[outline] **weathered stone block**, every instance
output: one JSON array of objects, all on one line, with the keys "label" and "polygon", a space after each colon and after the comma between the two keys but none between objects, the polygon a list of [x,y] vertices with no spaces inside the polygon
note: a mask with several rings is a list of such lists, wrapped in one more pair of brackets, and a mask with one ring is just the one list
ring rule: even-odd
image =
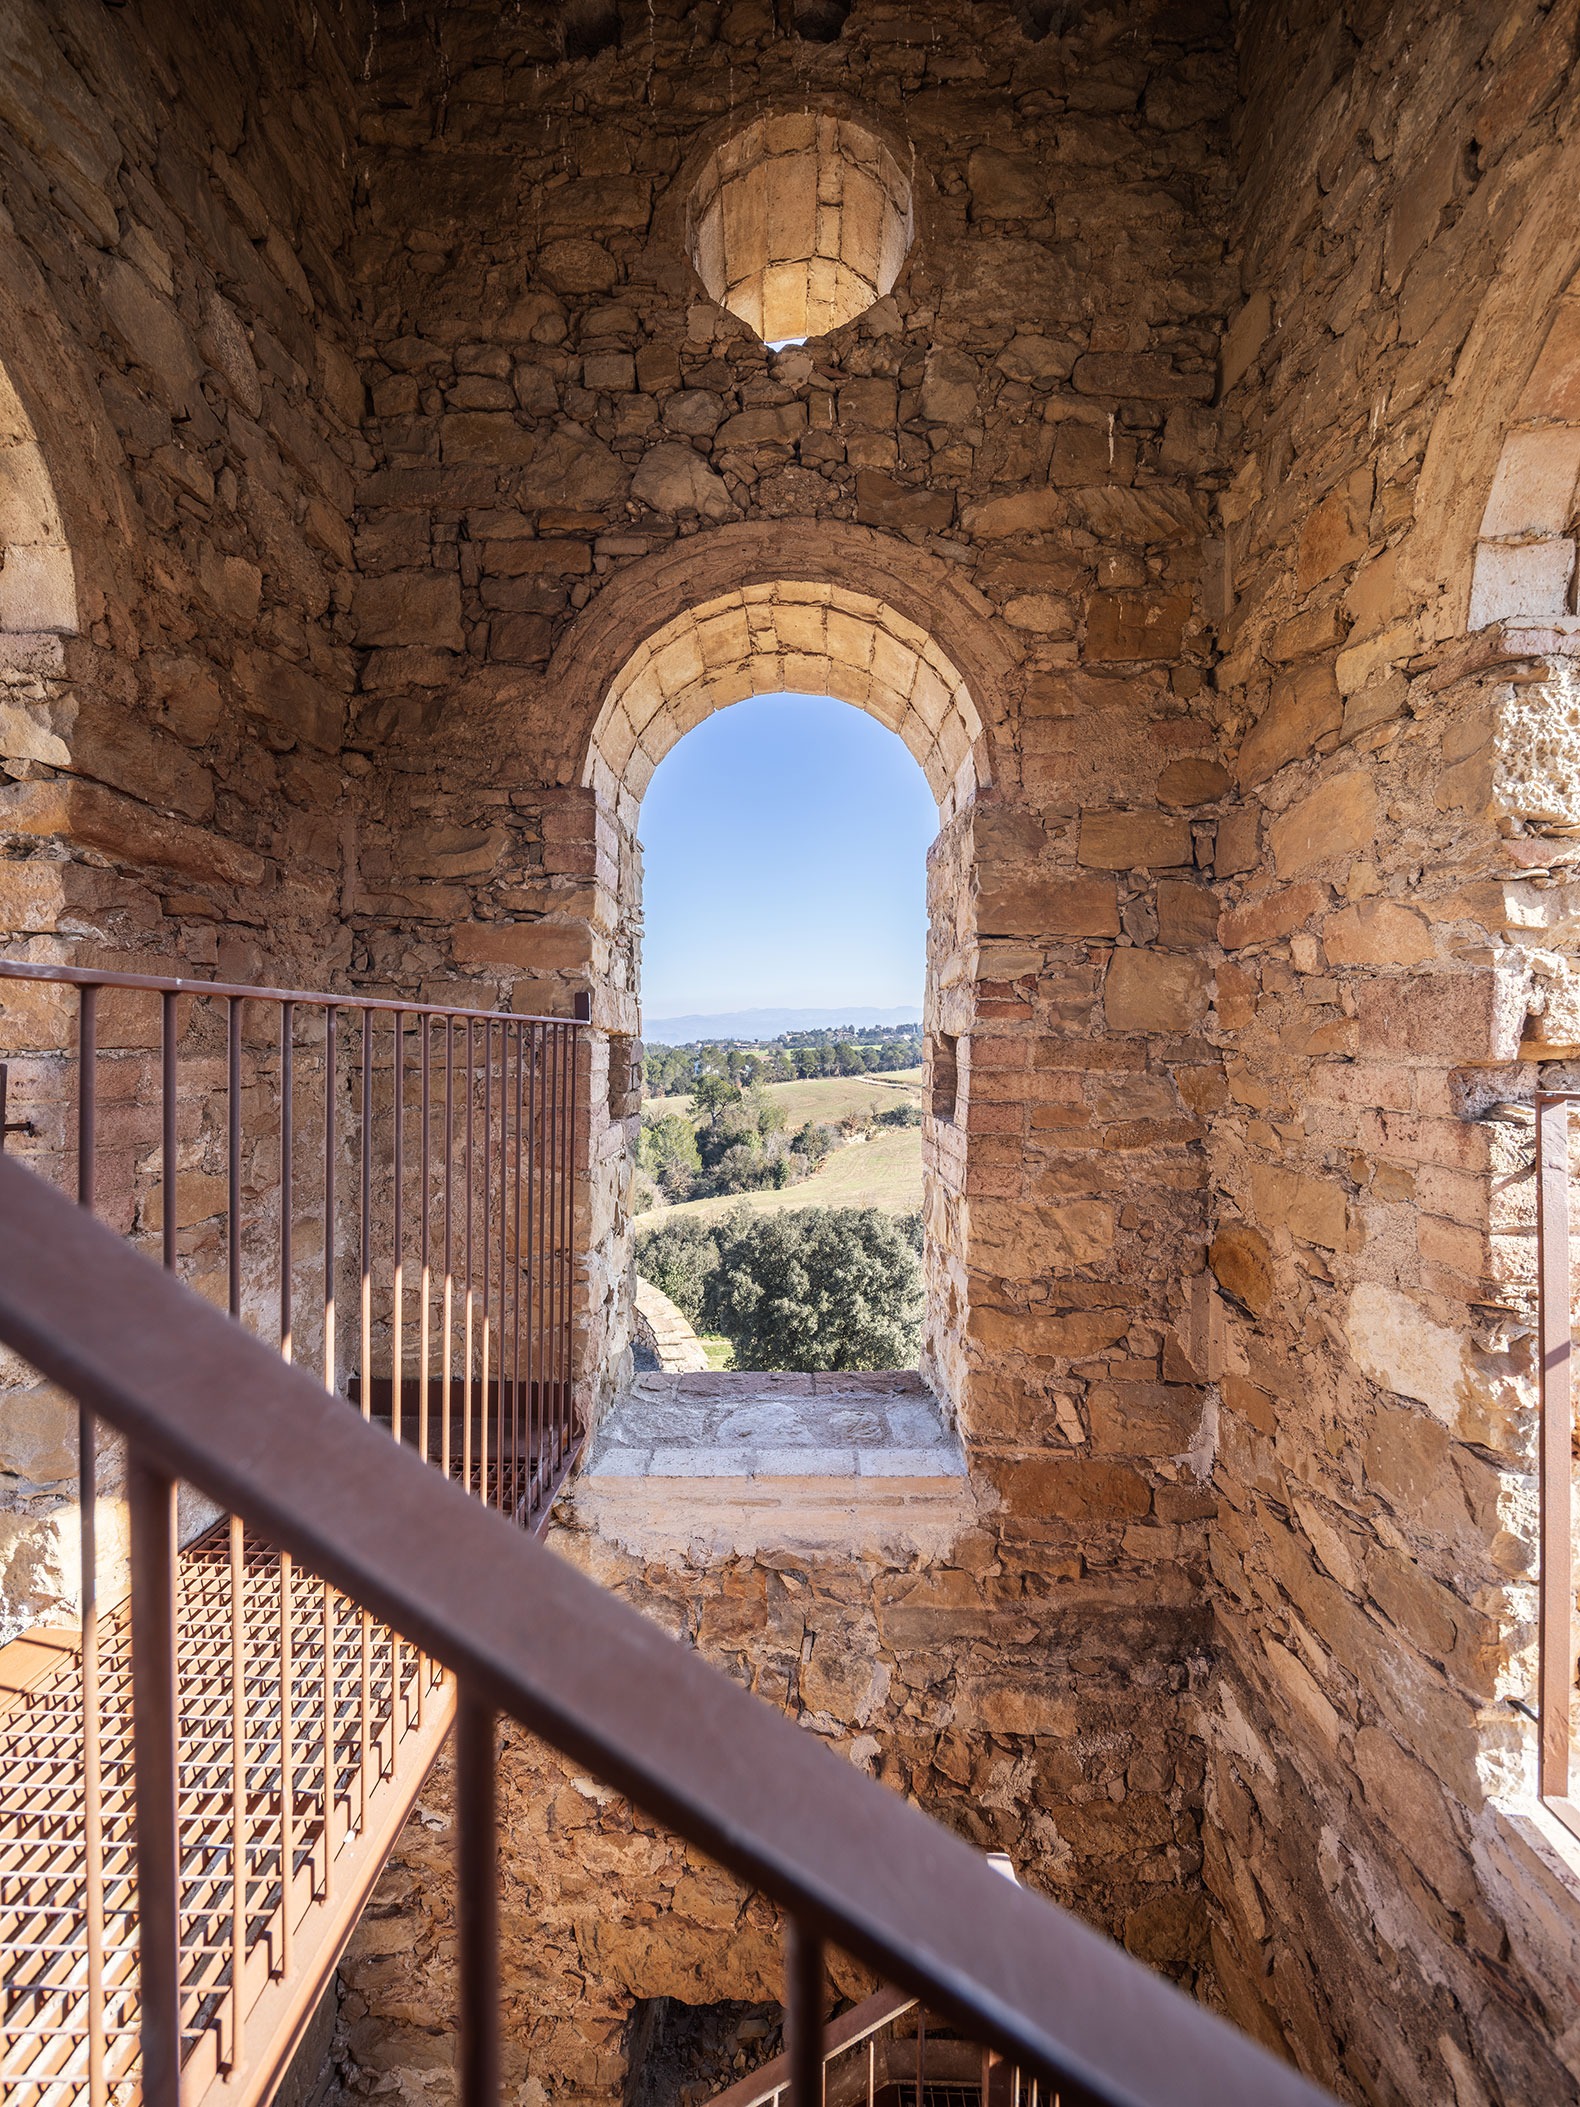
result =
[{"label": "weathered stone block", "polygon": [[1085,879],[1063,880],[1034,878],[984,887],[977,901],[977,927],[981,936],[1116,936],[1119,932],[1117,889],[1113,880]]},{"label": "weathered stone block", "polygon": [[465,641],[461,620],[461,590],[458,576],[452,572],[425,570],[397,572],[359,579],[353,598],[353,614],[359,643],[366,646],[420,645],[451,650],[462,649]]},{"label": "weathered stone block", "polygon": [[1193,610],[1192,595],[1185,589],[1097,592],[1089,596],[1083,654],[1089,661],[1110,662],[1176,658],[1182,650],[1185,629]]},{"label": "weathered stone block", "polygon": [[1298,877],[1325,864],[1346,861],[1373,847],[1382,811],[1370,773],[1355,769],[1329,779],[1275,820],[1269,826],[1269,840],[1278,874],[1284,878]]},{"label": "weathered stone block", "polygon": [[1160,868],[1192,863],[1193,843],[1188,820],[1156,811],[1083,811],[1077,860],[1088,867],[1115,871],[1136,868]]},{"label": "weathered stone block", "polygon": [[1190,1031],[1203,1021],[1210,1005],[1210,973],[1195,959],[1127,946],[1114,952],[1104,979],[1104,1011],[1111,1029],[1118,1031]]}]

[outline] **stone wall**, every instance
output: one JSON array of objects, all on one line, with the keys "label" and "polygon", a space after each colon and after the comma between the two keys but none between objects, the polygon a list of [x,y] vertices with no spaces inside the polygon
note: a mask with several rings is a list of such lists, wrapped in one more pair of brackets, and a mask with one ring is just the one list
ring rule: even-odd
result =
[{"label": "stone wall", "polygon": [[[1509,1807],[1533,1786],[1531,1729],[1509,1701],[1533,1696],[1533,1195],[1528,1107],[1538,1068],[1575,1053],[1567,958],[1577,761],[1564,594],[1517,603],[1548,626],[1464,638],[1478,531],[1511,527],[1509,507],[1488,509],[1500,452],[1580,243],[1565,166],[1575,110],[1566,75],[1577,13],[1253,6],[1243,19],[1238,244],[1243,301],[1224,342],[1225,438],[1236,468],[1222,504],[1226,558],[1218,686],[1239,803],[1222,841],[1217,1022],[1229,1099],[1213,1127],[1220,1505],[1211,1550],[1225,1660],[1207,1722],[1215,1970],[1229,2009],[1352,2096],[1372,2100],[1573,2098],[1580,2073],[1567,2020],[1579,1955],[1563,1845]],[[1533,571],[1552,530],[1531,513]]]},{"label": "stone wall", "polygon": [[[930,861],[930,1030],[958,1042],[955,1116],[929,1121],[929,1361],[965,1432],[984,1520],[946,1562],[692,1559],[658,1572],[586,1543],[599,1574],[795,1714],[1184,1980],[1203,1982],[1198,1761],[1187,1736],[1206,1657],[1205,1121],[1223,1098],[1220,1058],[1206,1035],[1211,878],[1223,799],[1206,617],[1217,349],[1229,289],[1221,265],[1229,37],[1213,9],[1095,19],[1068,40],[1029,41],[1010,8],[977,7],[968,50],[952,7],[856,11],[836,47],[787,35],[767,9],[656,6],[592,61],[562,67],[543,25],[455,7],[383,18],[370,69],[367,208],[359,233],[373,414],[354,604],[371,801],[353,922],[375,972],[538,1009],[589,987],[598,1021],[629,1032],[638,988],[640,792],[668,744],[710,709],[781,684],[843,694],[899,729],[936,782],[945,826]],[[515,2024],[524,2069],[555,2093],[594,2094],[618,2081],[622,2016],[637,1997],[771,1995],[772,1945],[733,1941],[739,1898],[682,1906],[673,1852],[548,1766],[509,1858],[539,1926],[510,1968],[543,1995]],[[880,142],[911,183],[912,248],[887,294],[826,338],[774,354],[706,291],[688,251],[699,184],[749,126],[793,154],[808,100]],[[443,2007],[445,1881],[416,1830],[350,1978],[353,2058],[365,2072],[448,2058],[425,2015]],[[614,1117],[595,1139],[586,1361],[601,1402],[621,1372],[625,1135]],[[597,1927],[568,1835],[618,1871],[626,1906]],[[680,1989],[655,1958],[675,1945],[689,1957]]]},{"label": "stone wall", "polygon": [[[1530,1182],[1519,1102],[1580,1057],[1575,951],[1575,514],[1576,8],[1166,3],[1061,15],[984,1],[860,0],[832,42],[803,37],[765,0],[656,0],[614,19],[469,4],[231,13],[195,37],[190,11],[0,0],[1,919],[13,948],[555,1011],[594,997],[580,1355],[594,1413],[624,1379],[641,911],[640,794],[666,740],[739,696],[784,682],[847,695],[906,735],[941,799],[929,877],[928,1367],[960,1420],[981,1518],[945,1559],[632,1560],[584,1537],[561,1546],[753,1686],[1359,2099],[1573,2097],[1573,1888],[1527,1790],[1531,1590]],[[608,2095],[632,1998],[768,1995],[772,1925],[540,1751],[512,1747],[513,2072],[558,2094]],[[347,2009],[351,2063],[449,2082],[443,1778],[358,1937]],[[766,269],[861,262],[874,301],[815,343],[770,353],[700,237],[722,172],[754,174],[733,210]],[[70,1429],[50,1399],[8,1417],[11,1509],[63,1511]],[[131,1059],[110,1213],[143,1229],[152,1128]],[[198,1093],[182,1130],[198,1270],[214,1125]],[[58,1162],[69,1106],[47,1059],[12,1076]],[[6,1049],[60,1046],[59,1007],[3,997]],[[31,1608],[68,1590],[8,1523]],[[659,635],[702,665],[651,690],[642,655]]]},{"label": "stone wall", "polygon": [[[191,10],[9,0],[0,11],[0,789],[0,937],[9,956],[320,987],[353,966],[351,942],[338,917],[355,839],[342,820],[360,763],[341,754],[356,666],[342,635],[355,483],[366,462],[345,253],[351,227],[354,81],[366,35],[354,12],[300,6],[228,8],[195,35]],[[75,1410],[9,1369],[0,1464],[0,1629],[61,1609],[75,1594],[68,1490],[75,1473]],[[102,1039],[119,1057],[105,1080],[98,1200],[109,1220],[157,1236],[157,1099],[149,1066],[130,1056],[157,1043],[157,1003],[107,1003]],[[0,985],[0,1056],[10,1062],[11,1114],[38,1125],[34,1164],[73,1182],[71,1076],[51,1052],[73,1041],[72,1005],[44,991]],[[188,1044],[180,1133],[183,1249],[195,1278],[220,1265],[211,1092],[223,1078],[223,1052],[200,1034]],[[100,1535],[113,1548],[121,1525],[107,1513]]]}]

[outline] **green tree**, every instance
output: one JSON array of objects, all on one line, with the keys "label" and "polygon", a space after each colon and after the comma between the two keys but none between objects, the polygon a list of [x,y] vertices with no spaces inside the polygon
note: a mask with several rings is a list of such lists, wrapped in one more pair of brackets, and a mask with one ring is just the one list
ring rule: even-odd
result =
[{"label": "green tree", "polygon": [[701,1160],[695,1132],[689,1120],[676,1112],[642,1124],[639,1140],[638,1159],[641,1167],[655,1182],[665,1197],[671,1200],[682,1200],[688,1195],[701,1168]]},{"label": "green tree", "polygon": [[706,1277],[701,1306],[705,1328],[726,1334],[734,1343],[736,1365],[744,1369],[852,1370],[914,1366],[919,1349],[922,1284],[916,1249],[905,1225],[879,1209],[808,1209],[763,1216],[737,1210],[717,1231],[718,1264]]},{"label": "green tree", "polygon": [[719,1247],[712,1227],[694,1220],[683,1218],[661,1222],[637,1234],[635,1258],[637,1273],[671,1298],[695,1327],[701,1320],[705,1286],[718,1265]]}]

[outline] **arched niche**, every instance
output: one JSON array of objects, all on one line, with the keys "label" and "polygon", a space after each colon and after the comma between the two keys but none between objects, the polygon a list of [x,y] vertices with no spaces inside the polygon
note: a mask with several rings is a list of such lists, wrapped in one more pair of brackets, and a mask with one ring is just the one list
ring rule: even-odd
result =
[{"label": "arched niche", "polygon": [[79,626],[74,565],[52,479],[31,420],[4,365],[0,362],[0,635],[74,634]]},{"label": "arched niche", "polygon": [[[681,738],[715,712],[759,695],[782,691],[833,695],[873,715],[901,738],[918,761],[938,803],[941,830],[928,856],[928,945],[924,1019],[928,1045],[924,1129],[925,1310],[921,1369],[947,1406],[962,1394],[968,1303],[965,1192],[975,965],[974,809],[991,775],[990,743],[973,687],[939,638],[873,590],[786,575],[695,598],[637,640],[608,680],[581,760],[580,787],[594,802],[596,841],[593,918],[608,965],[606,982],[595,991],[595,1014],[621,1039],[639,1032],[641,893],[640,808],[654,770]],[[620,1367],[630,1331],[630,1222],[624,1203],[634,1165],[636,1108],[611,1092],[606,1103],[595,1091],[593,1136],[594,1221],[606,1247],[592,1274],[603,1283],[603,1306],[589,1312],[600,1346],[593,1365]],[[610,1073],[630,1074],[630,1064],[616,1059]]]}]

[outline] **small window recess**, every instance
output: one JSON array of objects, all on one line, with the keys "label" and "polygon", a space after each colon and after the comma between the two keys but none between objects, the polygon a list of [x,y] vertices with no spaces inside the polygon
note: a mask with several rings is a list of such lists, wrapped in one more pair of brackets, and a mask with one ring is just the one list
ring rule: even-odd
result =
[{"label": "small window recess", "polygon": [[610,1124],[621,1124],[639,1116],[643,1094],[644,1073],[642,1042],[630,1034],[610,1033],[608,1040],[609,1055],[607,1107]]},{"label": "small window recess", "polygon": [[956,1035],[938,1033],[933,1035],[931,1045],[931,1071],[930,1108],[933,1118],[952,1123],[956,1121],[958,1106],[958,1057],[959,1041]]}]

